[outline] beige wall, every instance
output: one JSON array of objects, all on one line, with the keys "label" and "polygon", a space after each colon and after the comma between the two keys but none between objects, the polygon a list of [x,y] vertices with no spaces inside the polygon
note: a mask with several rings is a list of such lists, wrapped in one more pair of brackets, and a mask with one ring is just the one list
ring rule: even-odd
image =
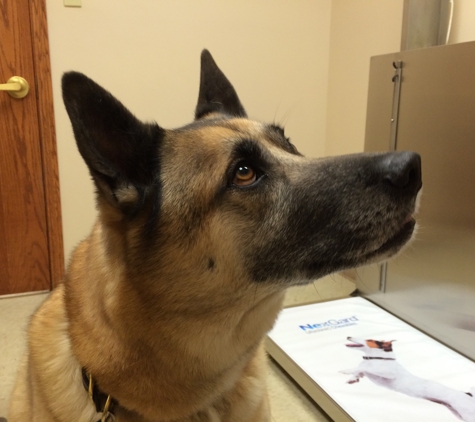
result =
[{"label": "beige wall", "polygon": [[454,6],[452,28],[449,40],[449,44],[471,41],[475,41],[475,1],[471,0],[454,0]]},{"label": "beige wall", "polygon": [[370,57],[376,55],[400,51],[402,24],[403,0],[333,0],[332,5],[329,72],[325,155],[333,155],[350,153],[363,151],[364,141]]},{"label": "beige wall", "polygon": [[112,92],[141,119],[155,119],[163,127],[175,127],[189,122],[192,118],[198,93],[199,73],[199,55],[202,48],[208,48],[236,88],[249,115],[255,119],[284,123],[288,134],[303,153],[313,156],[323,155],[324,150],[331,0],[302,0],[288,1],[244,0],[233,2],[218,0],[131,1],[123,0],[82,0],[83,8],[64,8],[62,0],[47,0],[56,117],[65,249],[66,255],[89,231],[95,217],[92,183],[75,146],[70,125],[61,100],[60,79],[63,72],[72,69],[82,71]]},{"label": "beige wall", "polygon": [[[325,155],[336,155],[363,151],[364,145],[367,96],[370,56],[400,51],[404,0],[332,0],[330,47]],[[454,0],[454,10],[452,27],[449,43],[457,43],[475,40],[475,0]]]}]

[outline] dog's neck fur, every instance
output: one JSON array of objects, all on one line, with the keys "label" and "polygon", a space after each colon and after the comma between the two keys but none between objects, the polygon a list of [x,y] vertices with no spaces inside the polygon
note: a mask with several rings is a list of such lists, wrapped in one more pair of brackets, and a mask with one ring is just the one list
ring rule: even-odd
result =
[{"label": "dog's neck fur", "polygon": [[[117,399],[120,404],[147,417],[179,418],[205,407],[226,392],[213,389],[217,380],[224,380],[230,391],[238,380],[260,346],[262,337],[272,326],[282,306],[283,292],[276,289],[253,288],[249,295],[235,299],[239,304],[235,309],[242,309],[243,303],[247,302],[247,312],[232,312],[232,300],[220,313],[215,309],[208,313],[197,316],[198,321],[175,312],[172,322],[166,315],[174,311],[173,294],[158,302],[157,298],[141,296],[140,292],[126,277],[125,268],[118,262],[126,262],[121,259],[98,263],[90,257],[105,256],[96,250],[105,247],[100,227],[96,225],[92,235],[76,248],[75,254],[89,254],[82,259],[88,264],[82,267],[70,267],[66,281],[66,301],[74,301],[74,313],[70,312],[70,330],[73,350],[82,366],[92,373],[100,388]],[[176,362],[161,360],[161,352],[166,349],[176,357]],[[106,332],[97,330],[98,326],[111,328]],[[105,311],[100,312],[99,302],[105,303]],[[192,373],[191,368],[201,367],[200,373]],[[102,344],[114,345],[108,350],[103,350]],[[173,280],[167,280],[168,284],[173,291]],[[180,408],[181,414],[168,413]],[[127,302],[136,304],[127,309]],[[140,313],[132,313],[136,309],[141,309]],[[96,324],[100,318],[103,324]]]},{"label": "dog's neck fur", "polygon": [[368,360],[374,359],[395,360],[396,358],[394,352],[390,351],[384,351],[380,349],[372,348],[366,348],[364,351],[365,355],[364,353],[363,359]]}]

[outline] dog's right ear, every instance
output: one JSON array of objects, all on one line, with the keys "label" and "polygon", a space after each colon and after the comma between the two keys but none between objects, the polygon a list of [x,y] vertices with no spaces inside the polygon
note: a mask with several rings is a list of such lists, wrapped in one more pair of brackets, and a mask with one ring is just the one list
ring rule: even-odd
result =
[{"label": "dog's right ear", "polygon": [[219,68],[208,50],[204,49],[201,55],[201,65],[200,86],[198,102],[195,113],[195,118],[199,119],[203,118],[212,113],[223,113],[235,117],[247,117],[246,113],[242,105],[234,88],[222,71]]},{"label": "dog's right ear", "polygon": [[158,165],[158,147],[165,131],[157,125],[142,123],[108,92],[83,74],[76,72],[67,72],[62,78],[63,99],[71,121],[78,148],[88,167],[98,189],[98,194],[103,197],[112,205],[120,209],[127,214],[133,213],[143,201],[148,187],[153,183]]}]

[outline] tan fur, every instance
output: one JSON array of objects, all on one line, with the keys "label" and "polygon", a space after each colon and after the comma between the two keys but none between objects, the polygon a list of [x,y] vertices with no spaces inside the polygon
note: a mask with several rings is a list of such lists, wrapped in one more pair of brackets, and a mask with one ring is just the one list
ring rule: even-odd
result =
[{"label": "tan fur", "polygon": [[[246,279],[234,249],[241,231],[238,221],[232,233],[226,216],[211,213],[195,245],[185,256],[174,247],[164,251],[169,262],[168,269],[159,277],[167,279],[166,288],[159,292],[161,314],[147,314],[147,285],[142,290],[130,288],[126,281],[123,242],[134,242],[134,228],[127,232],[125,240],[116,225],[116,211],[103,204],[101,216],[90,237],[81,243],[73,254],[64,286],[58,288],[33,318],[29,333],[29,365],[35,373],[22,368],[12,400],[10,422],[68,420],[97,421],[96,412],[82,384],[80,370],[84,365],[96,378],[101,388],[115,397],[121,397],[120,403],[126,408],[116,412],[116,421],[269,421],[270,417],[265,382],[265,359],[262,343],[263,336],[272,326],[283,301],[283,288],[271,285],[256,287]],[[185,150],[200,146],[203,155],[213,154],[216,165],[207,172],[198,172],[193,163],[177,163],[183,156],[178,146],[170,155],[165,171],[163,216],[171,236],[177,222],[176,199],[171,198],[184,179],[196,177],[194,197],[181,199],[207,203],[219,176],[225,168],[218,165],[228,151],[214,147],[235,136],[235,131],[221,128],[208,128],[191,136],[186,134],[175,136],[174,143]],[[231,271],[209,277],[202,251],[209,252],[210,238],[223,238],[219,249],[211,252],[223,266],[229,265]],[[161,333],[148,348],[141,347],[141,340],[151,332]],[[242,273],[238,283],[223,288],[223,276],[230,277]],[[249,123],[247,132],[254,131],[255,123]],[[202,274],[195,272],[201,266]]]},{"label": "tan fur", "polygon": [[82,384],[81,367],[72,353],[68,333],[68,323],[64,307],[64,286],[59,286],[47,300],[35,315],[29,328],[29,350],[21,362],[17,383],[12,397],[11,410],[9,421],[56,421],[71,420],[71,415],[77,415],[78,421],[89,421],[98,420],[98,416],[94,406]]},{"label": "tan fur", "polygon": [[[173,420],[208,421],[264,421],[269,419],[265,382],[264,352],[260,343],[262,336],[262,327],[250,328],[246,320],[267,321],[266,328],[270,327],[281,305],[282,294],[271,291],[254,297],[254,291],[236,299],[235,307],[227,310],[225,318],[218,315],[196,315],[195,329],[180,329],[180,321],[172,320],[164,314],[162,320],[156,322],[158,329],[166,333],[171,344],[165,345],[158,342],[155,349],[139,355],[134,350],[135,344],[121,344],[120,330],[139,332],[152,329],[146,320],[148,316],[139,307],[135,312],[132,326],[120,327],[123,312],[134,312],[133,307],[141,301],[134,292],[129,292],[120,285],[120,263],[105,256],[101,226],[97,225],[91,238],[81,244],[75,254],[69,269],[69,280],[75,279],[72,301],[83,303],[77,315],[71,315],[74,323],[68,324],[65,311],[64,286],[60,286],[34,316],[29,332],[30,358],[29,370],[23,365],[13,397],[10,421],[96,421],[97,417],[94,407],[82,385],[80,372],[81,366],[72,352],[67,330],[76,341],[76,354],[101,381],[101,387],[114,394],[119,391],[129,399],[123,401],[125,406],[141,412],[145,418],[120,412],[116,413],[116,420],[146,421]],[[189,347],[180,357],[173,345],[174,341],[187,343]],[[98,354],[96,344],[106,345],[110,353]],[[150,368],[149,361],[159,359],[160,368]],[[185,419],[180,419],[195,409],[201,409],[199,413]],[[96,280],[84,276],[84,272],[95,274],[100,274]],[[168,326],[177,326],[173,333]],[[160,379],[159,384],[152,381],[156,378]],[[120,303],[121,296],[127,303]]]}]

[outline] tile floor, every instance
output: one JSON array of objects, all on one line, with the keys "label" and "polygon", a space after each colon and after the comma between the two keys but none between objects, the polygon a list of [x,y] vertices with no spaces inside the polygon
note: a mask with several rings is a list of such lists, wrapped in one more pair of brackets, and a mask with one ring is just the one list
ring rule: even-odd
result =
[{"label": "tile floor", "polygon": [[[0,418],[7,415],[9,397],[12,389],[16,371],[25,346],[25,331],[30,316],[45,298],[46,294],[38,294],[6,298],[0,298]],[[310,399],[300,389],[277,364],[271,361],[269,367],[269,391],[273,418],[273,422],[328,422],[332,420]],[[286,300],[286,306],[340,297],[349,295],[354,289],[354,284],[339,276],[333,276],[324,278],[308,286],[289,289]]]}]

